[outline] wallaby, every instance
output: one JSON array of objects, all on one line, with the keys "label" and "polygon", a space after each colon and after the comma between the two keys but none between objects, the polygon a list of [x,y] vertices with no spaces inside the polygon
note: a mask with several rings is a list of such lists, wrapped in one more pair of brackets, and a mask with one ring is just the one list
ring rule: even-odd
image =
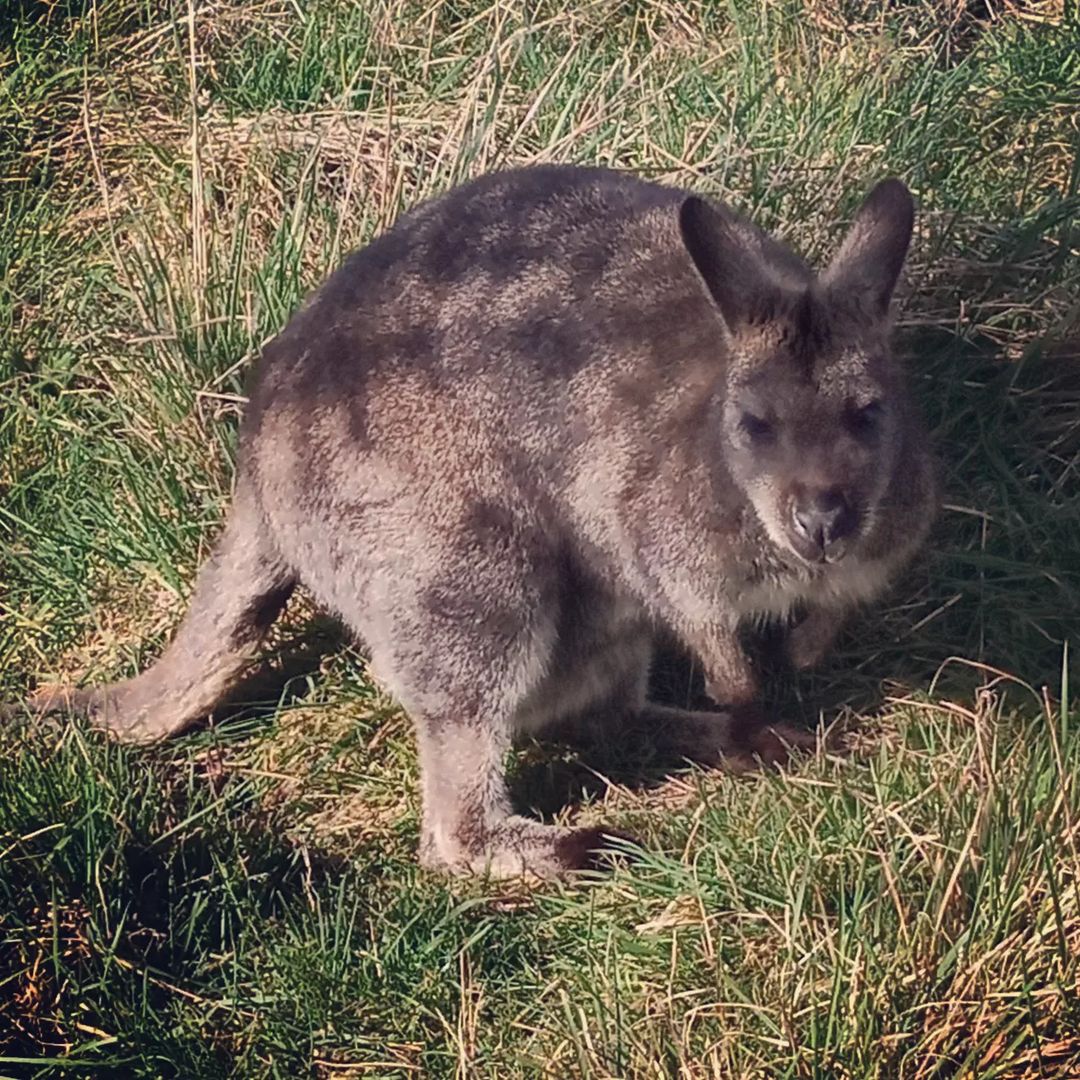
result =
[{"label": "wallaby", "polygon": [[[264,350],[241,429],[234,498],[227,524],[196,584],[189,613],[159,661],[137,678],[93,691],[39,693],[31,708],[74,707],[120,738],[147,741],[179,732],[223,702],[298,582],[343,620],[367,648],[374,671],[415,722],[422,779],[422,860],[445,871],[556,876],[587,864],[607,833],[547,825],[512,812],[504,782],[504,758],[514,735],[568,722],[645,732],[690,757],[712,761],[737,752],[771,758],[807,738],[758,714],[755,675],[738,638],[743,620],[806,613],[790,635],[790,658],[801,668],[820,659],[850,608],[880,591],[923,539],[937,502],[926,436],[889,349],[889,308],[914,225],[912,199],[901,181],[885,179],[865,200],[836,256],[819,278],[793,253],[726,206],[690,193],[604,169],[543,165],[490,174],[420,205],[335,271]],[[697,654],[717,711],[678,710],[645,702],[652,640],[661,626]]]}]

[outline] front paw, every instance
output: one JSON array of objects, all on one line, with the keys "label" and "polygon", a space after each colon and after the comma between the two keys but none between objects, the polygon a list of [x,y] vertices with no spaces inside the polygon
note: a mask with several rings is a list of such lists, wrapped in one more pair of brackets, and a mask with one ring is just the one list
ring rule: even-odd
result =
[{"label": "front paw", "polygon": [[773,722],[757,702],[732,711],[732,737],[736,758],[742,758],[766,764],[782,764],[790,759],[793,752],[814,752],[817,748],[817,739],[814,733],[805,731],[783,722]]},{"label": "front paw", "polygon": [[773,723],[758,729],[746,740],[746,750],[756,759],[766,764],[782,764],[790,760],[794,753],[814,753],[818,747],[816,735],[784,723]]}]

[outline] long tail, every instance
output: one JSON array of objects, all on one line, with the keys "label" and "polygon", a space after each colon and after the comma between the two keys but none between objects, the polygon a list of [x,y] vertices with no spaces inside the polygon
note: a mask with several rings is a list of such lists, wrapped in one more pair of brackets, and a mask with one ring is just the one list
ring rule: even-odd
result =
[{"label": "long tail", "polygon": [[256,655],[260,641],[283,608],[295,585],[295,576],[276,551],[251,492],[243,483],[238,484],[230,516],[210,558],[200,571],[188,611],[172,642],[153,666],[135,678],[99,688],[73,691],[47,688],[34,695],[24,707],[37,714],[66,710],[87,716],[119,738],[134,741],[154,741],[180,731],[208,715],[225,700]]}]

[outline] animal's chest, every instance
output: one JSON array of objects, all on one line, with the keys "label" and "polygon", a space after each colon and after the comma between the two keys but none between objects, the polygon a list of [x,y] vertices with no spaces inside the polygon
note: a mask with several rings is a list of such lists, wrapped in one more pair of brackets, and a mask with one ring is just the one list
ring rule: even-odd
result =
[{"label": "animal's chest", "polygon": [[729,581],[729,599],[739,618],[786,618],[796,609],[807,606],[844,607],[867,600],[881,590],[887,579],[887,567],[881,562],[860,562],[819,567],[791,568],[780,566],[761,568],[755,575]]}]

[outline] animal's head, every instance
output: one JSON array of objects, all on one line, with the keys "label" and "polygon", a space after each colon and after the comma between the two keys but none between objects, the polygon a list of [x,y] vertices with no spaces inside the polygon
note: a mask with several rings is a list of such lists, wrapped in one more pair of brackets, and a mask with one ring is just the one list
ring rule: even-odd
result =
[{"label": "animal's head", "polygon": [[913,224],[913,203],[908,190],[896,179],[879,183],[865,200],[831,264],[816,278],[795,255],[725,208],[690,195],[680,207],[682,238],[715,305],[728,356],[721,421],[725,460],[737,484],[743,489],[772,540],[808,562],[835,562],[858,548],[860,539],[868,534],[894,471],[905,466],[900,458],[907,407],[902,375],[889,352],[889,312],[891,297],[906,255]]}]

